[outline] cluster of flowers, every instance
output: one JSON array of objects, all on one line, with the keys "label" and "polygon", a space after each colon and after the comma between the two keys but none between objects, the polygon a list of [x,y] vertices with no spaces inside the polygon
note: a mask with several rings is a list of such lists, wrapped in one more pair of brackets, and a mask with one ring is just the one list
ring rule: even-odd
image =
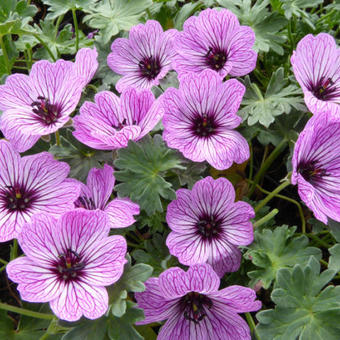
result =
[{"label": "cluster of flowers", "polygon": [[[59,60],[53,64],[43,60],[34,64],[29,76],[17,74],[8,77],[5,85],[0,86],[1,129],[8,141],[0,141],[0,241],[6,241],[16,237],[25,255],[10,262],[6,268],[10,279],[17,283],[22,299],[33,302],[49,302],[52,310],[59,318],[74,321],[83,316],[92,319],[102,316],[108,308],[108,296],[105,287],[117,281],[123,272],[127,248],[125,239],[120,236],[108,236],[110,229],[127,227],[135,221],[133,216],[139,213],[139,206],[126,198],[116,198],[109,202],[114,185],[113,169],[105,164],[103,169],[91,169],[86,185],[68,177],[69,165],[54,160],[48,152],[20,158],[19,153],[30,149],[41,136],[55,132],[68,121],[80,98],[82,90],[94,75],[98,65],[96,49],[81,49],[77,54],[75,63]],[[95,103],[85,102],[80,109],[80,114],[73,119],[74,136],[83,143],[95,149],[110,150],[126,147],[129,140],[138,140],[150,132],[161,118],[164,126],[163,137],[169,147],[180,150],[186,158],[198,162],[207,161],[217,169],[228,169],[233,162],[241,163],[249,159],[249,148],[246,140],[235,130],[242,121],[237,112],[245,91],[244,85],[234,78],[223,82],[225,75],[242,76],[255,69],[257,54],[252,48],[256,37],[250,27],[240,26],[236,16],[229,11],[208,9],[186,21],[182,33],[175,30],[163,31],[159,23],[151,20],[132,28],[128,38],[115,39],[107,64],[117,73],[124,75],[115,86],[121,97],[109,91],[100,92],[95,97]],[[250,339],[249,327],[237,313],[259,310],[261,305],[252,289],[235,285],[218,291],[221,277],[227,272],[238,271],[242,255],[238,247],[248,245],[254,240],[251,220],[255,212],[247,202],[235,202],[234,188],[227,179],[207,177],[197,182],[191,190],[181,189],[177,191],[177,199],[169,204],[166,219],[171,231],[166,242],[171,254],[178,257],[180,263],[190,266],[187,272],[179,268],[171,268],[146,282],[146,292],[136,294],[136,300],[145,313],[144,324],[169,319],[160,331],[159,339]],[[292,58],[294,72],[305,93],[306,104],[315,115],[300,136],[294,152],[292,183],[298,182],[300,196],[321,220],[325,221],[327,216],[340,220],[340,198],[336,184],[340,178],[337,149],[340,120],[336,114],[339,103],[339,73],[340,57],[333,39],[324,33],[316,37],[308,36],[302,40]],[[180,83],[179,89],[170,88],[156,100],[150,89],[173,68],[177,72]],[[316,59],[309,59],[312,52]]]}]

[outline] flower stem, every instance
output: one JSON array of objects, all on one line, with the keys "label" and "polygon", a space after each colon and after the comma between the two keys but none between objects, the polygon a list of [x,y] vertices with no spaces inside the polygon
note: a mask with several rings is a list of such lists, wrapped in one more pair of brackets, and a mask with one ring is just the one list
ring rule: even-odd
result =
[{"label": "flower stem", "polygon": [[26,309],[14,306],[3,303],[0,302],[0,309],[12,312],[23,315],[30,316],[36,318],[49,320],[53,320],[55,317],[55,316],[51,314],[47,314],[33,311]]},{"label": "flower stem", "polygon": [[60,143],[60,136],[59,131],[58,129],[55,133],[56,143],[57,147],[58,146],[62,145]]},{"label": "flower stem", "polygon": [[251,332],[252,333],[254,334],[257,340],[261,340],[260,339],[258,332],[257,332],[255,323],[250,313],[248,312],[249,313],[245,313],[246,319],[250,328]]},{"label": "flower stem", "polygon": [[33,33],[33,35],[30,31],[28,34],[32,34],[46,49],[51,58],[55,63],[56,59],[54,55],[48,45],[49,44],[47,44],[41,39],[37,33]]},{"label": "flower stem", "polygon": [[250,155],[249,164],[249,179],[251,182],[253,175],[253,148],[251,142],[249,142]]},{"label": "flower stem", "polygon": [[[292,203],[296,205],[299,211],[299,216],[300,214],[302,232],[303,234],[306,233],[306,223],[304,215],[301,204],[297,201],[293,199],[283,195],[279,194],[275,194],[275,197],[285,200]],[[258,189],[262,192],[268,195],[270,194],[270,192],[264,189],[259,185],[257,183],[256,188]],[[250,182],[253,182],[249,180],[247,180]]]},{"label": "flower stem", "polygon": [[331,246],[321,239],[313,234],[309,233],[305,235],[307,235],[307,236],[317,243],[317,245],[322,246],[327,249],[331,247]]},{"label": "flower stem", "polygon": [[72,8],[72,13],[74,25],[76,38],[76,52],[78,51],[79,47],[79,35],[78,22],[76,16],[76,9],[74,8]]},{"label": "flower stem", "polygon": [[273,218],[279,211],[278,209],[274,209],[266,215],[260,219],[258,220],[253,224],[254,228],[258,228],[259,227],[265,223]]},{"label": "flower stem", "polygon": [[253,193],[256,187],[256,186],[260,181],[269,167],[287,146],[287,142],[284,138],[275,148],[261,166],[259,170],[255,176],[253,184],[250,189],[248,195],[249,198]]},{"label": "flower stem", "polygon": [[8,56],[6,48],[3,40],[3,36],[1,34],[0,37],[0,48],[1,46],[3,56],[4,56],[6,68],[7,69],[7,73],[9,74],[11,70]]},{"label": "flower stem", "polygon": [[12,260],[18,257],[18,243],[17,239],[14,239],[13,242],[13,244],[10,251],[10,260]]},{"label": "flower stem", "polygon": [[9,264],[8,263],[8,262],[0,258],[0,263],[1,263],[5,265]]},{"label": "flower stem", "polygon": [[263,206],[264,206],[274,197],[281,191],[289,185],[290,185],[290,181],[288,180],[283,181],[278,187],[269,194],[254,208],[256,214]]}]

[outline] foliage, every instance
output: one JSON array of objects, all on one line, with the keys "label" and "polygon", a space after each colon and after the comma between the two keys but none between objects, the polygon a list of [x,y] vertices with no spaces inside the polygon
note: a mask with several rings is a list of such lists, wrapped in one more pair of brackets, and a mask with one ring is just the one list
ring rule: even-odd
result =
[{"label": "foliage", "polygon": [[272,74],[264,95],[260,90],[256,84],[251,82],[248,76],[245,79],[245,84],[247,88],[242,104],[242,108],[238,113],[246,120],[249,125],[253,125],[258,122],[266,127],[273,123],[276,117],[284,113],[289,114],[292,108],[299,110],[304,110],[303,100],[301,96],[301,91],[295,84],[289,84],[287,79],[284,78],[284,71],[282,67],[280,67]]},{"label": "foliage", "polygon": [[174,151],[167,148],[166,147],[160,135],[155,135],[154,137],[146,136],[143,140],[138,143],[130,141],[128,147],[118,151],[118,157],[114,164],[118,171],[115,172],[116,179],[122,183],[118,184],[115,188],[122,197],[129,197],[134,201],[139,203],[140,207],[146,211],[149,216],[157,211],[162,213],[163,209],[161,197],[170,200],[175,199],[175,192],[172,188],[172,184],[165,180],[166,172],[171,169],[182,168],[180,159]]},{"label": "foliage", "polygon": [[320,263],[312,256],[307,265],[296,264],[293,269],[282,268],[278,271],[277,278],[277,282],[271,295],[271,298],[276,305],[275,308],[257,313],[257,318],[260,323],[257,329],[262,340],[275,340],[298,339],[304,340],[311,339],[317,339],[322,340],[327,339],[334,340],[338,339],[340,328],[338,321],[340,314],[340,286],[326,285],[333,279],[335,272],[332,270],[326,270],[320,273]]}]

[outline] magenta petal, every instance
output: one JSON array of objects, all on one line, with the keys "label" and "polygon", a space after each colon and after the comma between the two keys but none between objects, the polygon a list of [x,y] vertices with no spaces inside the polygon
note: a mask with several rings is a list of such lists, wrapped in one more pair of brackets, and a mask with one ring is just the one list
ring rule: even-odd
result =
[{"label": "magenta petal", "polygon": [[58,258],[59,254],[63,252],[60,243],[60,239],[58,235],[55,235],[54,229],[56,228],[57,220],[50,215],[44,214],[37,214],[32,217],[31,222],[26,224],[18,238],[20,246],[26,255],[33,261],[38,264],[38,263],[42,264],[46,267],[49,266],[50,262]]},{"label": "magenta petal", "polygon": [[100,210],[90,211],[83,209],[78,209],[66,213],[59,218],[56,228],[59,230],[60,234],[61,243],[66,250],[70,248],[77,251],[78,253],[85,252],[88,247],[95,241],[101,240],[107,236],[110,228],[109,227],[108,220],[106,214]]},{"label": "magenta petal", "polygon": [[58,281],[53,273],[47,268],[41,266],[26,257],[20,257],[12,261],[5,267],[9,278],[13,281],[19,283],[18,288],[22,299],[31,302],[48,302],[59,296],[64,286],[64,284]]},{"label": "magenta petal", "polygon": [[108,215],[110,223],[110,228],[123,228],[127,227],[131,225],[136,221],[133,215],[136,215],[140,213],[139,205],[133,202],[128,199],[120,199],[116,198],[107,205],[105,211]]},{"label": "magenta petal", "polygon": [[88,263],[84,271],[86,278],[85,280],[88,284],[104,286],[110,285],[117,281],[122,275],[126,261],[125,257],[127,249],[127,245],[125,239],[119,235],[107,237],[104,241],[100,240],[92,244],[87,250],[88,255],[83,259]]},{"label": "magenta petal", "polygon": [[115,179],[113,173],[113,168],[105,163],[103,169],[92,168],[89,172],[87,180],[87,186],[90,190],[91,194],[91,197],[96,208],[100,209],[104,209],[107,202],[108,201],[113,190]]},{"label": "magenta petal", "polygon": [[253,289],[236,285],[230,286],[221,290],[217,292],[212,293],[210,296],[222,303],[227,305],[229,310],[231,309],[238,313],[252,312],[261,309],[261,305],[262,305],[260,301],[255,301],[257,297],[255,292]]},{"label": "magenta petal", "polygon": [[146,290],[141,293],[135,293],[135,297],[138,303],[138,307],[144,309],[145,317],[144,321],[140,321],[136,324],[146,324],[161,321],[166,319],[170,317],[173,312],[173,308],[176,304],[177,301],[169,301],[165,300],[161,290],[159,286],[159,278],[150,278],[145,282]]},{"label": "magenta petal", "polygon": [[32,85],[29,76],[22,74],[14,74],[7,77],[5,85],[0,85],[0,99],[1,97],[0,106],[0,110],[4,111],[8,109],[15,109],[18,107],[29,107],[35,98],[34,88],[32,94]]},{"label": "magenta petal", "polygon": [[77,52],[75,61],[74,66],[76,75],[84,78],[84,85],[88,84],[90,82],[94,75],[98,67],[98,63],[97,58],[98,54],[96,50],[96,48],[91,49],[89,48],[82,48]]}]

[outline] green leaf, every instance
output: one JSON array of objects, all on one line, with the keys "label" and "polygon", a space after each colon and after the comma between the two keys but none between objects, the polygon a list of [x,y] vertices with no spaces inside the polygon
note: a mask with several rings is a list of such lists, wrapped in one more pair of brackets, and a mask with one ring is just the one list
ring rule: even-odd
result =
[{"label": "green leaf", "polygon": [[163,209],[161,197],[172,201],[176,196],[171,183],[165,181],[166,171],[175,168],[182,168],[180,159],[176,152],[166,147],[160,135],[155,135],[154,138],[148,135],[137,143],[129,141],[128,147],[118,151],[118,157],[114,164],[118,171],[115,172],[116,179],[122,183],[115,186],[115,188],[121,197],[129,197],[140,205],[141,209],[145,210],[148,215],[152,215],[157,211],[162,213]]},{"label": "green leaf", "polygon": [[110,303],[113,303],[112,314],[118,317],[120,317],[125,314],[126,308],[127,296],[127,292],[141,292],[145,290],[144,282],[150,277],[153,271],[152,267],[146,264],[140,263],[133,266],[131,264],[131,257],[127,255],[128,261],[125,265],[123,274],[119,281],[114,284],[108,288],[110,300]]},{"label": "green leaf", "polygon": [[108,335],[111,340],[142,340],[144,339],[136,330],[133,326],[134,322],[140,321],[144,319],[144,314],[142,309],[135,308],[136,304],[130,301],[127,301],[127,312],[121,317],[110,316],[110,321],[108,329]]},{"label": "green leaf", "polygon": [[293,269],[284,268],[279,270],[277,277],[277,283],[271,295],[272,300],[276,305],[274,309],[259,312],[256,316],[259,321],[257,328],[261,340],[286,340],[290,339],[309,340],[338,340],[340,331],[340,286],[329,285],[323,290],[321,289],[329,283],[335,273],[332,269],[320,273],[320,265],[318,261],[315,257],[311,257],[307,265],[296,264]]},{"label": "green leaf", "polygon": [[46,17],[47,20],[55,19],[60,16],[65,14],[69,11],[73,9],[81,10],[85,10],[89,8],[89,5],[94,2],[90,0],[43,0],[43,4],[49,5],[48,13]]},{"label": "green leaf", "polygon": [[270,13],[268,9],[269,0],[258,0],[252,5],[252,0],[217,0],[218,4],[232,11],[239,19],[242,25],[250,26],[254,30],[256,37],[255,50],[267,52],[271,49],[282,56],[284,52],[282,45],[288,38],[280,32],[286,25],[287,21],[284,17],[276,12]]},{"label": "green leaf", "polygon": [[100,151],[91,149],[82,144],[73,137],[71,132],[67,129],[65,136],[66,137],[60,136],[61,146],[54,145],[48,150],[56,159],[67,162],[71,168],[70,172],[70,176],[79,180],[85,182],[89,171],[92,167],[101,168],[103,162],[108,163],[112,162],[112,153],[110,152]]},{"label": "green leaf", "polygon": [[288,84],[288,80],[284,78],[284,71],[282,67],[279,67],[272,75],[264,95],[261,92],[255,83],[251,83],[249,76],[246,76],[245,83],[247,89],[242,102],[242,108],[239,112],[243,119],[247,119],[248,125],[253,125],[258,122],[266,127],[273,123],[276,117],[284,113],[289,114],[292,108],[299,110],[305,110],[304,101],[301,93],[302,93],[300,88],[293,84]]},{"label": "green leaf", "polygon": [[329,258],[329,262],[328,269],[331,269],[337,272],[340,271],[340,244],[338,243],[332,247],[328,249],[329,252],[331,256]]},{"label": "green leaf", "polygon": [[302,9],[310,8],[314,8],[318,6],[319,4],[323,3],[323,0],[282,0],[282,7],[284,14],[287,19],[290,19],[293,15],[297,17],[304,17],[308,16],[307,12],[306,12]]},{"label": "green leaf", "polygon": [[[40,22],[40,28],[37,24],[35,27],[36,31],[39,36],[51,50],[54,56],[56,56],[59,54],[76,54],[75,39],[72,29],[71,23],[66,25],[57,33],[55,24],[53,20],[45,20]],[[86,37],[82,31],[79,31],[79,48],[91,46],[94,43]],[[34,58],[39,59],[52,59],[43,45],[34,54]],[[35,43],[38,43],[37,39]]]},{"label": "green leaf", "polygon": [[107,332],[110,322],[109,318],[105,317],[101,317],[101,318],[94,320],[83,319],[79,322],[76,323],[76,326],[66,333],[62,338],[62,340],[107,340]]},{"label": "green leaf", "polygon": [[151,240],[146,240],[144,243],[145,251],[141,249],[137,249],[132,252],[133,257],[137,263],[146,263],[153,267],[154,271],[154,275],[157,276],[169,267],[168,263],[172,258],[169,253],[169,249],[165,245],[166,235],[162,235],[158,233],[154,233]]},{"label": "green leaf", "polygon": [[28,24],[37,11],[37,7],[33,5],[27,5],[27,1],[6,0],[4,1],[0,1],[0,35],[11,34],[16,34],[20,33],[24,29],[29,29],[30,26]]},{"label": "green leaf", "polygon": [[267,289],[275,278],[278,270],[282,268],[291,267],[297,264],[305,265],[311,256],[315,256],[318,260],[321,259],[321,253],[320,249],[313,247],[308,247],[308,239],[305,235],[293,238],[296,227],[281,226],[274,229],[273,231],[269,229],[264,229],[261,231],[255,231],[255,239],[254,241],[245,255],[246,258],[251,258],[252,261],[259,269],[249,272],[248,276],[252,278],[252,286],[258,282],[261,281],[264,288]]},{"label": "green leaf", "polygon": [[120,30],[124,30],[128,31],[131,27],[139,23],[139,19],[144,13],[144,11],[152,5],[152,0],[102,0],[104,1],[92,2],[92,5],[85,9],[89,14],[84,17],[84,22],[88,22],[89,26],[100,29],[99,38],[103,43],[107,43],[110,41],[111,37],[118,34]]},{"label": "green leaf", "polygon": [[328,219],[328,225],[330,229],[332,235],[333,235],[337,242],[340,242],[340,222],[335,221],[329,218]]}]

